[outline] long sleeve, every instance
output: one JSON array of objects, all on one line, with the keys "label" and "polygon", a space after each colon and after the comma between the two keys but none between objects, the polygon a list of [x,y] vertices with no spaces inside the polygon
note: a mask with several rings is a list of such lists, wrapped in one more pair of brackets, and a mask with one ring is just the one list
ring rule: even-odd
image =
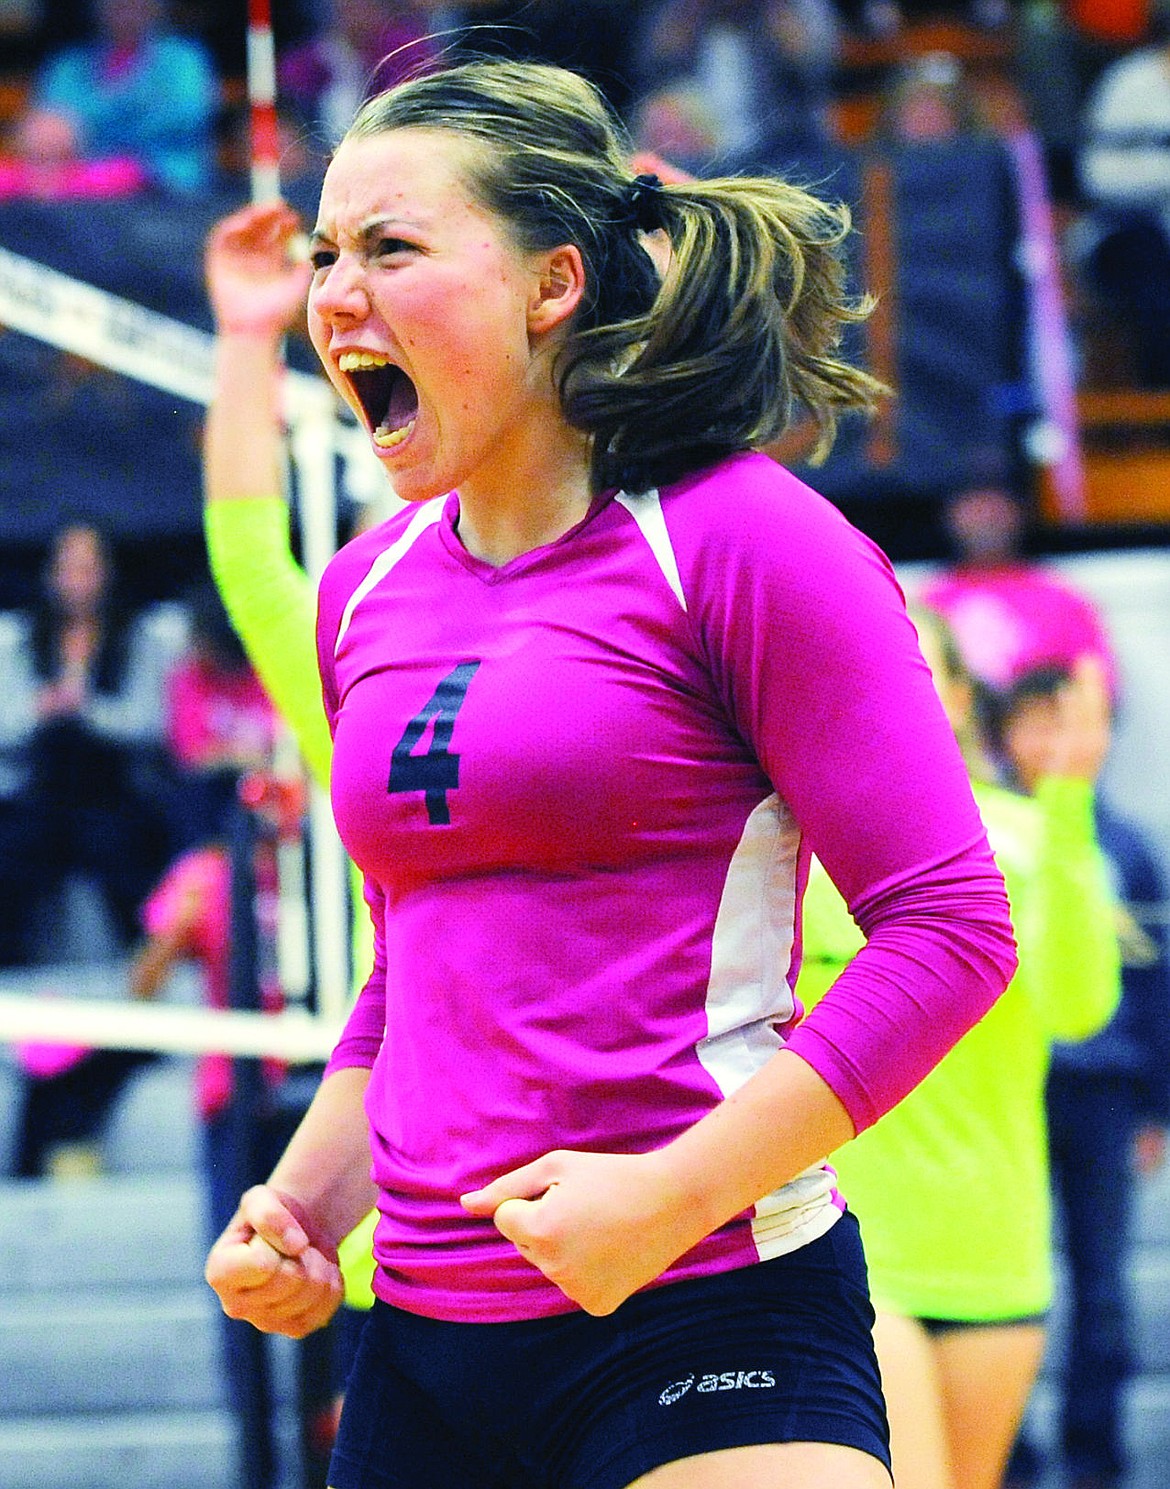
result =
[{"label": "long sleeve", "polygon": [[1114,1013],[1120,996],[1120,961],[1117,931],[1117,911],[1094,830],[1093,790],[1086,782],[1052,777],[1040,782],[1033,799],[1038,809],[1038,835],[1036,863],[1021,904],[1016,907],[1015,919],[1022,960],[1028,969],[1027,988],[1043,1024],[1053,1039],[1082,1040],[1100,1030]]},{"label": "long sleeve", "polygon": [[800,827],[808,847],[824,862],[867,942],[814,1011],[789,1035],[788,1044],[831,1085],[860,1131],[906,1095],[1001,994],[1016,964],[1004,883],[992,857],[955,739],[938,699],[887,559],[821,499],[787,500],[761,481],[759,495],[745,479],[734,493],[736,515],[695,559],[688,591],[700,598],[693,614],[729,712]]},{"label": "long sleeve", "polygon": [[257,673],[279,713],[288,724],[315,779],[323,786],[328,783],[332,746],[322,705],[314,636],[316,604],[314,585],[289,552],[287,504],[280,496],[265,499],[210,501],[204,505],[204,526],[211,568],[225,605]]}]

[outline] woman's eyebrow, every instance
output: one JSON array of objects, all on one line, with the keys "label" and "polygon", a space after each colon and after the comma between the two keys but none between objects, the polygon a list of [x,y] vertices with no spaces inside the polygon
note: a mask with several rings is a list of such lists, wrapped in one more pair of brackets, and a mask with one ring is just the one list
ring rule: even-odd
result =
[{"label": "woman's eyebrow", "polygon": [[367,243],[389,232],[403,229],[414,231],[424,227],[425,223],[416,218],[398,217],[388,214],[367,219],[360,227],[357,234],[358,240]]},{"label": "woman's eyebrow", "polygon": [[[357,241],[367,243],[378,238],[389,230],[402,229],[416,229],[423,225],[417,219],[398,217],[388,214],[370,218],[361,224],[354,235]],[[321,226],[316,226],[309,235],[312,242],[334,242],[334,235]]]}]

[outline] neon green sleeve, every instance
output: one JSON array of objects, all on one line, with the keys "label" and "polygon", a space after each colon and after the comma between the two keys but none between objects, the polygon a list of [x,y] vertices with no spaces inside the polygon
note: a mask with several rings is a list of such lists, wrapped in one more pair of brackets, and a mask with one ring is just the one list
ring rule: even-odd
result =
[{"label": "neon green sleeve", "polygon": [[1117,907],[1096,838],[1093,789],[1088,782],[1054,777],[1041,780],[1032,798],[1039,811],[1036,865],[1015,923],[1022,953],[1030,969],[1026,987],[1043,1025],[1054,1040],[1079,1041],[1097,1032],[1113,1016],[1120,994],[1120,964]]},{"label": "neon green sleeve", "polygon": [[204,526],[210,567],[224,604],[258,675],[278,712],[289,726],[312,775],[321,785],[328,785],[332,745],[321,699],[315,640],[316,592],[314,584],[293,558],[289,544],[287,503],[280,496],[208,502],[204,504]]}]

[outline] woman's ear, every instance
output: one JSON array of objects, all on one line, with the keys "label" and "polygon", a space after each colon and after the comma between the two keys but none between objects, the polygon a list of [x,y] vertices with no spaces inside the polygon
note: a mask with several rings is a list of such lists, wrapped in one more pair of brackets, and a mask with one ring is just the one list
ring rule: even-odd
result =
[{"label": "woman's ear", "polygon": [[585,290],[585,269],[580,251],[575,244],[566,244],[552,250],[543,257],[528,308],[528,328],[531,335],[543,334],[565,323],[576,311]]}]

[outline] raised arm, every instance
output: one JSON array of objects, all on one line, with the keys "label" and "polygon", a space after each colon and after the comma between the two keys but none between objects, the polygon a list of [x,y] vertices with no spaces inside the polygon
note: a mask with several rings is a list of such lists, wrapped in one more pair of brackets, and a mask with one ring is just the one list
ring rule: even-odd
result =
[{"label": "raised arm", "polygon": [[277,203],[247,207],[220,222],[209,237],[205,262],[207,286],[217,325],[215,379],[204,444],[204,523],[210,566],[226,607],[257,672],[280,714],[287,722],[315,779],[327,782],[331,747],[321,707],[314,642],[316,587],[296,562],[290,548],[281,412],[282,340],[302,309],[310,271],[291,255],[299,224],[290,207]]},{"label": "raised arm", "polygon": [[1036,869],[1016,922],[1030,970],[1028,988],[1053,1039],[1080,1040],[1098,1031],[1114,1013],[1120,996],[1120,960],[1117,907],[1097,840],[1094,818],[1094,787],[1108,750],[1110,736],[1108,687],[1103,666],[1097,659],[1085,656],[1058,697],[1048,756],[1033,792],[1041,817]]}]

